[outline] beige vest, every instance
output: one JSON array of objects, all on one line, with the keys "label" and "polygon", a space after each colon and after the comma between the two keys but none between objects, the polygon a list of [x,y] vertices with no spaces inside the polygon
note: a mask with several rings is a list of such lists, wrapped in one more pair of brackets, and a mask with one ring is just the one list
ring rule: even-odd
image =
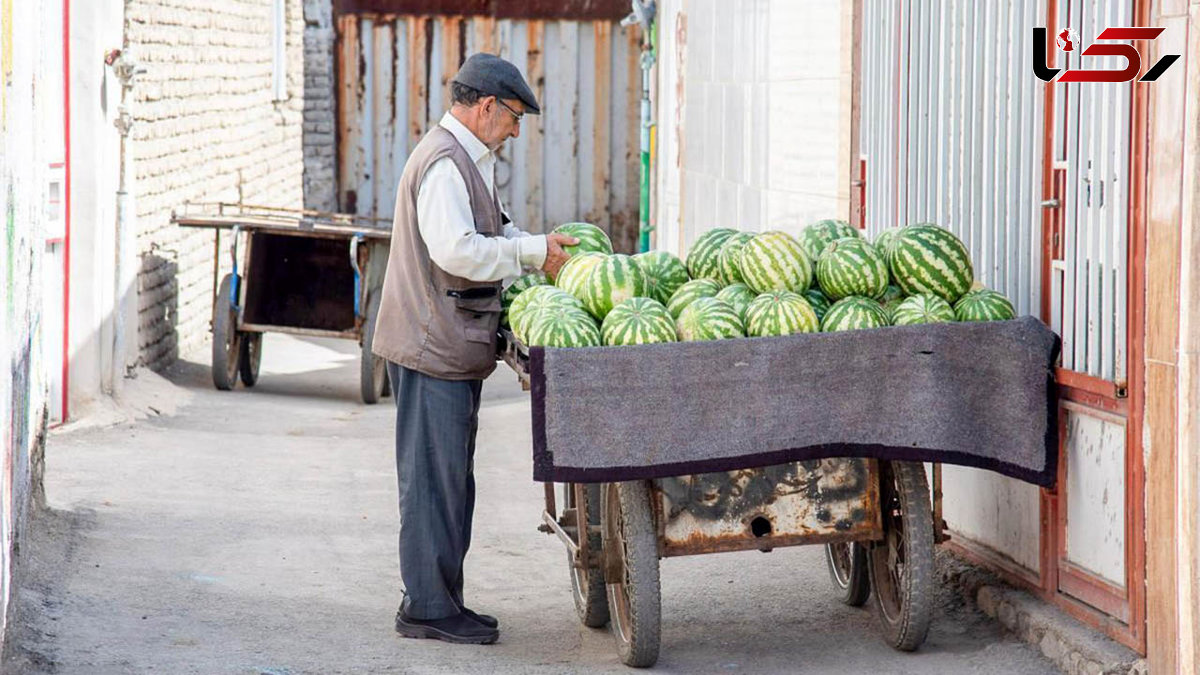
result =
[{"label": "beige vest", "polygon": [[502,231],[501,210],[472,159],[451,132],[437,125],[417,144],[407,161],[398,187],[388,263],[371,351],[399,365],[438,378],[454,380],[483,379],[496,368],[496,339],[501,310],[501,282],[476,282],[451,275],[433,263],[418,228],[417,205],[418,190],[428,169],[438,160],[449,156],[466,182],[476,231],[485,236],[498,236]]}]

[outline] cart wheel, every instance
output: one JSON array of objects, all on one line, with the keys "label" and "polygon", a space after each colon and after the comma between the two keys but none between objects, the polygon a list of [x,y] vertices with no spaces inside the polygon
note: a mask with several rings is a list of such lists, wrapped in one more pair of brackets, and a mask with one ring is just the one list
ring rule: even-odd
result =
[{"label": "cart wheel", "polygon": [[931,622],[934,602],[933,582],[934,556],[928,485],[922,464],[918,462],[880,462],[880,497],[884,539],[871,545],[869,552],[870,585],[875,589],[876,604],[886,640],[897,650],[913,651],[924,642]]},{"label": "cart wheel", "polygon": [[227,274],[220,283],[214,307],[212,345],[212,376],[215,387],[220,390],[230,390],[235,387],[237,379],[242,336],[236,329],[237,317],[230,300],[230,291],[233,275]]},{"label": "cart wheel", "polygon": [[261,360],[263,334],[259,332],[246,332],[241,334],[241,345],[239,361],[239,372],[242,383],[247,387],[253,387],[258,380]]},{"label": "cart wheel", "polygon": [[380,294],[376,293],[372,297],[368,305],[361,343],[360,372],[360,386],[362,399],[365,404],[376,404],[384,392],[387,385],[386,361],[372,353],[373,338],[380,302]]},{"label": "cart wheel", "polygon": [[611,629],[617,641],[619,656],[625,665],[636,667],[650,667],[657,661],[660,646],[661,606],[657,533],[652,511],[650,486],[647,480],[604,484],[604,507],[602,515],[603,541],[608,604],[611,620]]},{"label": "cart wheel", "polygon": [[870,583],[867,569],[866,552],[862,544],[855,542],[837,542],[826,545],[826,558],[831,578],[835,586],[841,593],[840,601],[849,606],[858,607],[864,605],[870,594]]},{"label": "cart wheel", "polygon": [[[597,628],[603,627],[609,620],[609,614],[603,570],[598,566],[579,568],[574,565],[573,555],[568,551],[568,561],[576,610],[580,620],[586,627]],[[581,514],[586,513],[587,526],[601,526],[601,492],[599,484],[581,484],[565,483],[563,488],[565,509],[575,509],[580,531],[584,531]],[[589,534],[587,544],[591,553],[599,553],[602,549],[602,539],[599,533]]]}]

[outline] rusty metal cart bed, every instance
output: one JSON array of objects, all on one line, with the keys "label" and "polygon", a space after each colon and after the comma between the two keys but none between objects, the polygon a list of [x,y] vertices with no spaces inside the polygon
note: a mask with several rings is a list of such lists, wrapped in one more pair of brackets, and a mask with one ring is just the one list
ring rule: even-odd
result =
[{"label": "rusty metal cart bed", "polygon": [[[828,566],[841,601],[851,605],[864,605],[873,590],[883,635],[894,648],[912,651],[924,641],[933,613],[933,561],[935,530],[925,472],[921,463],[857,458],[826,458],[724,472],[605,483],[562,483],[560,510],[554,484],[545,482],[545,505],[540,530],[557,535],[565,545],[578,617],[586,626],[598,628],[610,623],[621,660],[629,666],[648,667],[656,663],[660,645],[661,611],[658,560],[663,557],[746,550],[769,551],[777,547],[825,543]],[[513,368],[527,390],[530,385],[529,351],[506,330],[501,330],[501,358]]]},{"label": "rusty metal cart bed", "polygon": [[[389,393],[384,361],[374,356],[370,348],[390,236],[390,223],[365,216],[221,203],[217,204],[190,204],[172,214],[172,222],[182,227],[212,229],[214,233],[212,345],[212,379],[217,389],[229,390],[235,387],[239,378],[246,387],[254,386],[258,379],[264,332],[275,332],[356,340],[361,345],[360,386],[362,400],[370,405]],[[232,266],[231,272],[220,277],[221,231],[226,231]]]}]

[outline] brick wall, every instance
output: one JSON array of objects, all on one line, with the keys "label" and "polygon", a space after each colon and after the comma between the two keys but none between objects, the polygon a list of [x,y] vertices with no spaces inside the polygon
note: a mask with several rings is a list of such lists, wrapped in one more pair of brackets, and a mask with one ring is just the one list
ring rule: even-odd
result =
[{"label": "brick wall", "polygon": [[334,86],[335,80],[335,34],[332,15],[332,0],[304,0],[305,27],[304,32],[304,132],[303,137],[304,159],[304,199],[306,208],[328,211],[337,211],[336,184],[336,99]]},{"label": "brick wall", "polygon": [[[303,204],[304,26],[302,0],[285,0],[286,34],[286,99],[275,101],[272,86],[272,0],[229,0],[217,3],[206,0],[129,0],[126,15],[126,42],[148,69],[133,89],[135,125],[130,143],[138,224],[137,248],[142,259],[139,280],[139,341],[141,361],[153,368],[163,367],[182,354],[198,353],[208,344],[214,239],[211,232],[179,229],[170,223],[171,210],[186,202],[225,201],[298,209]],[[230,256],[223,251],[219,264],[228,269]]]}]

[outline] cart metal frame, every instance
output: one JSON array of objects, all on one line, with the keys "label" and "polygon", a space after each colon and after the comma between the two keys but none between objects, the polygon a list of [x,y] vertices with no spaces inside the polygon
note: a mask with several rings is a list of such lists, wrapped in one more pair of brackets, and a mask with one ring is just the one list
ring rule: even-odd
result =
[{"label": "cart metal frame", "polygon": [[[374,356],[370,349],[390,237],[390,221],[359,215],[219,202],[215,203],[189,203],[172,213],[172,222],[181,227],[214,230],[212,314],[211,329],[213,333],[212,366],[214,387],[223,390],[234,389],[239,378],[249,388],[258,381],[262,335],[267,332],[357,340],[360,346],[360,397],[370,405],[389,393],[384,361]],[[247,321],[248,289],[260,283],[268,294],[286,291],[275,286],[263,262],[256,262],[255,250],[263,238],[281,242],[280,236],[345,243],[348,251],[347,262],[353,278],[353,324],[339,329],[314,328],[297,322]],[[228,252],[232,271],[221,277],[221,231],[229,232]]]},{"label": "cart metal frame", "polygon": [[[747,550],[769,551],[782,546],[824,544],[831,579],[843,603],[857,607],[873,597],[885,639],[898,650],[912,651],[924,641],[933,615],[933,581],[934,519],[923,465],[856,458],[834,458],[716,474],[597,484],[563,483],[563,507],[560,513],[553,483],[545,483],[545,505],[538,530],[556,535],[566,548],[577,614],[584,625],[598,629],[609,623],[622,661],[632,667],[649,667],[657,661],[660,645],[661,609],[658,560],[664,557]],[[692,506],[679,486],[705,479],[704,499],[709,506],[715,493],[739,495],[743,498],[737,509],[699,509],[700,515],[678,516]],[[500,331],[500,356],[516,373],[526,391],[530,388],[528,350],[507,330]],[[751,491],[745,488],[753,481],[775,489]],[[794,489],[798,483],[809,487],[806,491]]]}]

